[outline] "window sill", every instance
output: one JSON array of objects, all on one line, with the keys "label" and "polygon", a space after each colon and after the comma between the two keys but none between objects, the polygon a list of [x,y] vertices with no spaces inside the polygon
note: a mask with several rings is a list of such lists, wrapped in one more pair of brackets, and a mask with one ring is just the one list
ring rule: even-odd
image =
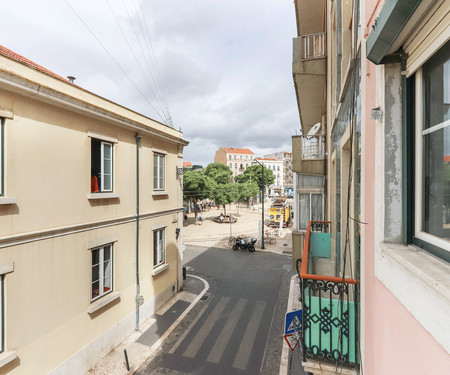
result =
[{"label": "window sill", "polygon": [[90,200],[107,199],[116,199],[120,198],[120,195],[117,193],[92,193],[88,195],[88,199]]},{"label": "window sill", "polygon": [[98,300],[90,304],[87,311],[90,315],[91,314],[97,311],[120,297],[120,292],[113,292]]},{"label": "window sill", "polygon": [[155,196],[167,196],[169,195],[167,191],[153,191],[152,195]]},{"label": "window sill", "polygon": [[416,247],[396,244],[381,243],[375,260],[375,268],[376,276],[393,294],[434,338],[450,353],[450,327],[447,323],[448,319],[447,313],[450,302],[450,264],[447,263]]},{"label": "window sill", "polygon": [[15,351],[9,351],[0,354],[0,368],[11,362],[17,358],[17,352]]},{"label": "window sill", "polygon": [[158,266],[157,267],[153,269],[152,276],[155,276],[159,274],[168,269],[169,269],[170,264],[166,263],[165,264]]},{"label": "window sill", "polygon": [[15,204],[16,204],[16,198],[14,197],[0,197],[0,205]]}]

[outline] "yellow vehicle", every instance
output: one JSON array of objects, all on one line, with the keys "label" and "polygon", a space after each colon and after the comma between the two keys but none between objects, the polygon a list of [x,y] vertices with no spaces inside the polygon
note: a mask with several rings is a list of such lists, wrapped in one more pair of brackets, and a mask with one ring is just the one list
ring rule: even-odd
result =
[{"label": "yellow vehicle", "polygon": [[276,198],[272,204],[270,208],[269,215],[270,222],[269,226],[274,226],[279,227],[281,219],[283,227],[287,227],[290,221],[290,205],[286,203],[286,198]]}]

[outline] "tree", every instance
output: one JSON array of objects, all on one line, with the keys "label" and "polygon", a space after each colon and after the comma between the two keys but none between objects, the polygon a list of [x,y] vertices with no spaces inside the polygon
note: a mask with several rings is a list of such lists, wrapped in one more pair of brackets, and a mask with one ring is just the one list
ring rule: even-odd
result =
[{"label": "tree", "polygon": [[204,199],[209,197],[216,184],[210,177],[206,176],[203,172],[199,171],[191,170],[193,171],[186,171],[183,176],[183,191],[184,199],[193,204],[194,208],[195,220],[197,220],[197,202]]},{"label": "tree", "polygon": [[215,188],[211,192],[209,198],[219,205],[223,205],[224,213],[226,216],[226,204],[230,203],[236,200],[237,194],[236,190],[232,182],[232,173],[228,166],[224,165],[220,163],[211,163],[204,169],[204,174],[210,178],[215,181]]},{"label": "tree", "polygon": [[220,163],[210,163],[204,170],[205,175],[206,175],[214,180],[217,184],[222,185],[226,184],[231,182],[232,177],[232,173],[228,166],[224,165]]},{"label": "tree", "polygon": [[[252,165],[245,170],[242,174],[236,176],[236,180],[240,183],[249,182],[256,183],[261,189],[262,181],[262,167],[259,165]],[[264,168],[264,188],[273,184],[275,180],[275,176],[271,170],[265,167]]]}]

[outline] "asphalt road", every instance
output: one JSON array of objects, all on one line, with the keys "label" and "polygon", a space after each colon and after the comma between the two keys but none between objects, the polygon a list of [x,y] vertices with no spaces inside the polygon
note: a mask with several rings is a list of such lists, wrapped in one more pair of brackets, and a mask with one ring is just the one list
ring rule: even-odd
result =
[{"label": "asphalt road", "polygon": [[149,374],[168,374],[172,375],[189,374],[221,375],[240,374],[279,374],[284,319],[287,303],[290,275],[290,257],[276,254],[237,250],[186,246],[185,259],[188,272],[205,278],[211,285],[203,301],[200,301],[172,333],[164,343],[159,354],[147,361],[136,374],[142,375]]}]

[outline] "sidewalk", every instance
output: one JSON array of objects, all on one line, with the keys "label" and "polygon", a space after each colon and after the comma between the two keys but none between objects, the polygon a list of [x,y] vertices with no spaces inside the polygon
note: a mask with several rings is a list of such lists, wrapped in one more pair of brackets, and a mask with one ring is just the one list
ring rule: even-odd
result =
[{"label": "sidewalk", "polygon": [[[154,354],[155,354],[162,343],[189,312],[206,292],[209,288],[208,282],[194,275],[187,275],[183,290],[175,296],[164,305],[150,318],[140,326],[140,330],[134,332],[125,339],[120,345],[116,347],[107,355],[94,367],[86,374],[93,375],[127,375],[134,374],[145,361]],[[127,353],[130,371],[127,370],[124,349]]]},{"label": "sidewalk", "polygon": [[[231,211],[232,216],[237,218],[237,222],[230,225],[229,223],[218,223],[213,220],[223,212],[222,205],[218,211],[215,207],[210,210],[202,211],[203,221],[201,225],[195,224],[195,218],[194,213],[188,214],[188,225],[183,227],[183,239],[185,244],[208,247],[231,248],[228,244],[228,240],[230,236],[235,237],[239,235],[246,237],[253,237],[257,238],[256,249],[259,251],[271,252],[284,255],[292,255],[291,228],[283,228],[281,237],[276,239],[275,243],[269,243],[265,236],[265,249],[261,249],[260,227],[262,218],[261,206],[254,205],[254,209],[240,205],[239,212],[237,206],[233,205]],[[266,221],[269,216],[269,208],[266,207],[264,215]],[[227,210],[226,215],[230,214],[229,204]],[[266,202],[267,207],[270,206],[270,202]],[[265,225],[265,231],[270,229]]]},{"label": "sidewalk", "polygon": [[[163,342],[202,297],[209,288],[207,281],[193,275],[188,274],[184,284],[183,290],[170,300],[150,318],[141,324],[139,331],[134,332],[108,354],[94,367],[85,375],[127,375],[134,374],[147,359],[155,354]],[[212,220],[223,212],[214,208],[212,210],[203,212],[203,223],[199,225],[194,224],[194,213],[188,214],[188,225],[183,228],[183,238],[185,244],[209,247],[230,248],[228,241],[230,234],[230,223],[219,224]],[[291,232],[290,228],[284,228],[281,237],[277,239],[275,243],[265,243],[265,249],[261,249],[258,225],[258,221],[261,217],[261,210],[239,207],[239,217],[237,211],[233,206],[232,215],[238,218],[237,222],[231,225],[231,236],[258,237],[257,251],[270,252],[287,256],[291,256],[292,252],[291,241]],[[286,374],[288,366],[287,361],[288,345],[284,343],[280,370],[280,374]],[[130,370],[127,370],[124,350],[126,349]],[[289,299],[296,298],[292,295],[294,291],[291,286]],[[264,215],[268,219],[268,211]],[[280,332],[280,340],[284,339]]]}]

